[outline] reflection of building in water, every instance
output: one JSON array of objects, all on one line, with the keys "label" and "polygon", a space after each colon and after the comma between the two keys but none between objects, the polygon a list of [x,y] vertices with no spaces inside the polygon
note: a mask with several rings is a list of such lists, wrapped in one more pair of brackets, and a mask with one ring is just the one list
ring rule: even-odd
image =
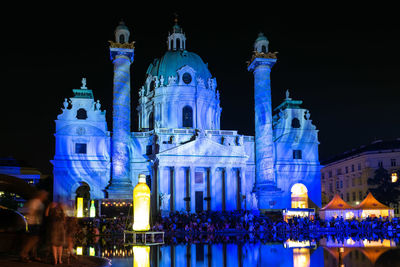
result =
[{"label": "reflection of building in water", "polygon": [[268,52],[268,40],[263,34],[259,35],[254,44],[255,51],[248,68],[254,75],[256,136],[244,136],[233,130],[220,130],[221,111],[219,90],[207,64],[195,53],[186,50],[186,37],[181,27],[176,23],[168,37],[167,50],[163,56],[153,61],[148,68],[144,84],[138,91],[138,102],[134,109],[138,111],[138,132],[131,132],[130,67],[133,62],[134,50],[133,43],[128,43],[130,31],[122,22],[115,31],[115,42],[110,42],[110,53],[114,68],[113,126],[110,133],[106,120],[105,113],[84,80],[81,88],[73,90],[74,96],[64,101],[62,111],[56,121],[56,143],[54,161],[54,194],[62,195],[74,202],[78,194],[85,190],[85,201],[92,199],[131,199],[132,185],[136,184],[139,173],[147,174],[147,182],[151,188],[153,209],[167,211],[186,211],[252,209],[311,208],[320,205],[320,189],[318,149],[318,131],[310,118],[310,112],[302,107],[302,101],[291,99],[288,91],[283,102],[273,110],[271,100],[270,71],[277,60],[276,54]]},{"label": "reflection of building in water", "polygon": [[160,248],[161,255],[160,266],[225,266],[291,266],[295,267],[310,266],[323,266],[323,248],[295,248],[293,249],[285,248],[280,244],[244,243],[246,244],[197,244],[187,245],[165,246]]},{"label": "reflection of building in water", "polygon": [[332,263],[331,259],[333,258],[336,262],[341,262],[347,266],[374,266],[376,262],[379,258],[383,254],[391,249],[396,248],[396,243],[392,240],[387,240],[387,239],[375,241],[363,240],[354,240],[349,238],[341,242],[336,240],[328,239],[330,240],[322,239],[320,241],[320,245],[324,247],[324,253],[325,263]]}]

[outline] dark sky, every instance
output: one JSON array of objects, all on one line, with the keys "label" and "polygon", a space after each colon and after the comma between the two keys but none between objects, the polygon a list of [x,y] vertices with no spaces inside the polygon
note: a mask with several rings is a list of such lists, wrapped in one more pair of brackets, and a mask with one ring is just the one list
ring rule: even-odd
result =
[{"label": "dark sky", "polygon": [[[122,17],[131,30],[131,37],[135,42],[135,60],[131,68],[132,110],[136,109],[138,88],[143,84],[147,67],[154,58],[162,56],[166,49],[166,38],[173,24],[174,12],[179,14],[179,23],[186,34],[187,50],[199,54],[208,65],[211,73],[216,78],[221,95],[222,116],[221,129],[238,130],[240,134],[254,135],[254,125],[253,77],[247,70],[246,61],[250,59],[254,41],[261,30],[270,40],[270,51],[278,51],[278,61],[271,73],[273,108],[284,99],[286,89],[290,90],[292,98],[303,100],[303,107],[310,109],[312,122],[319,128],[320,158],[325,158],[370,142],[376,139],[400,137],[400,63],[400,23],[393,6],[364,6],[351,9],[347,6],[328,6],[276,7],[264,2],[263,6],[252,2],[246,6],[231,6],[217,9],[202,2],[195,2],[197,7],[187,4],[162,7],[155,4],[149,7],[114,5],[110,2],[103,6],[96,5],[90,9],[58,2],[56,6],[21,6],[8,8],[11,19],[2,22],[3,63],[2,94],[0,100],[1,127],[0,156],[11,156],[23,160],[45,172],[51,172],[52,166],[49,161],[54,155],[54,121],[60,112],[64,98],[72,96],[72,89],[81,87],[81,77],[86,77],[88,86],[107,111],[107,120],[111,126],[113,66],[109,59],[108,40],[114,40],[113,31]],[[137,130],[137,115],[133,113],[132,131]]]}]

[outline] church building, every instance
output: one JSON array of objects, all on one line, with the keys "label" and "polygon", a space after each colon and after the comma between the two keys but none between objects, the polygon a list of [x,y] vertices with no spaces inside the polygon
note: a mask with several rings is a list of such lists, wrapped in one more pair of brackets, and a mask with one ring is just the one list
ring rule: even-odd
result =
[{"label": "church building", "polygon": [[[294,208],[307,208],[321,205],[320,165],[318,155],[318,131],[310,119],[310,112],[301,106],[303,101],[291,99],[288,90],[282,103],[272,110],[271,96],[270,73],[277,60],[276,54],[268,51],[268,39],[260,33],[254,44],[254,51],[247,69],[254,74],[255,112],[255,136],[242,135],[235,130],[220,129],[221,108],[219,91],[216,80],[201,57],[186,47],[186,35],[176,21],[167,39],[167,50],[163,56],[154,60],[147,69],[144,83],[134,95],[138,94],[138,103],[131,104],[130,66],[134,63],[134,43],[130,41],[130,31],[122,21],[115,30],[115,41],[110,41],[110,55],[114,68],[113,108],[112,125],[107,124],[104,110],[94,96],[95,91],[86,87],[86,79],[82,80],[81,88],[73,90],[73,96],[64,100],[62,111],[56,121],[54,167],[54,195],[77,205],[77,198],[84,198],[84,208],[93,200],[97,203],[129,203],[132,199],[132,189],[137,184],[139,174],[145,174],[151,191],[152,210],[164,214],[175,211],[199,212],[203,211],[262,210]],[[138,132],[131,132],[131,108],[138,110]]]}]

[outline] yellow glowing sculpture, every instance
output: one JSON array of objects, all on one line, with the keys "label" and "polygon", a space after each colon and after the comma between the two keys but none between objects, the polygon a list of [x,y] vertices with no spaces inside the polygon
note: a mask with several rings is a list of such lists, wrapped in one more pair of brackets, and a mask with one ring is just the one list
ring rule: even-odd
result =
[{"label": "yellow glowing sculpture", "polygon": [[90,213],[90,217],[92,218],[96,216],[96,211],[94,203],[94,200],[91,200]]},{"label": "yellow glowing sculpture", "polygon": [[150,248],[149,246],[133,246],[132,251],[133,249],[133,266],[136,267],[150,267],[150,260],[149,256]]},{"label": "yellow glowing sculpture", "polygon": [[150,214],[150,190],[146,183],[146,177],[144,174],[140,174],[138,183],[135,187],[133,191],[134,216],[133,225],[133,231],[148,231],[150,228],[149,220]]},{"label": "yellow glowing sculpture", "polygon": [[77,216],[78,218],[82,218],[83,216],[83,199],[82,197],[78,197],[77,200]]}]

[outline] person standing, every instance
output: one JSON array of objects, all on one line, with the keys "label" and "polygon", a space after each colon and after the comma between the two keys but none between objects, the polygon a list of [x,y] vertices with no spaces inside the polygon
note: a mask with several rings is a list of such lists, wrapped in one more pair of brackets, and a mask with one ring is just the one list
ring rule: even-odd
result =
[{"label": "person standing", "polygon": [[46,210],[46,215],[48,218],[48,230],[53,256],[54,261],[54,265],[60,263],[58,264],[62,264],[62,254],[63,246],[65,243],[65,223],[66,225],[64,207],[63,209],[62,203],[52,202]]}]

